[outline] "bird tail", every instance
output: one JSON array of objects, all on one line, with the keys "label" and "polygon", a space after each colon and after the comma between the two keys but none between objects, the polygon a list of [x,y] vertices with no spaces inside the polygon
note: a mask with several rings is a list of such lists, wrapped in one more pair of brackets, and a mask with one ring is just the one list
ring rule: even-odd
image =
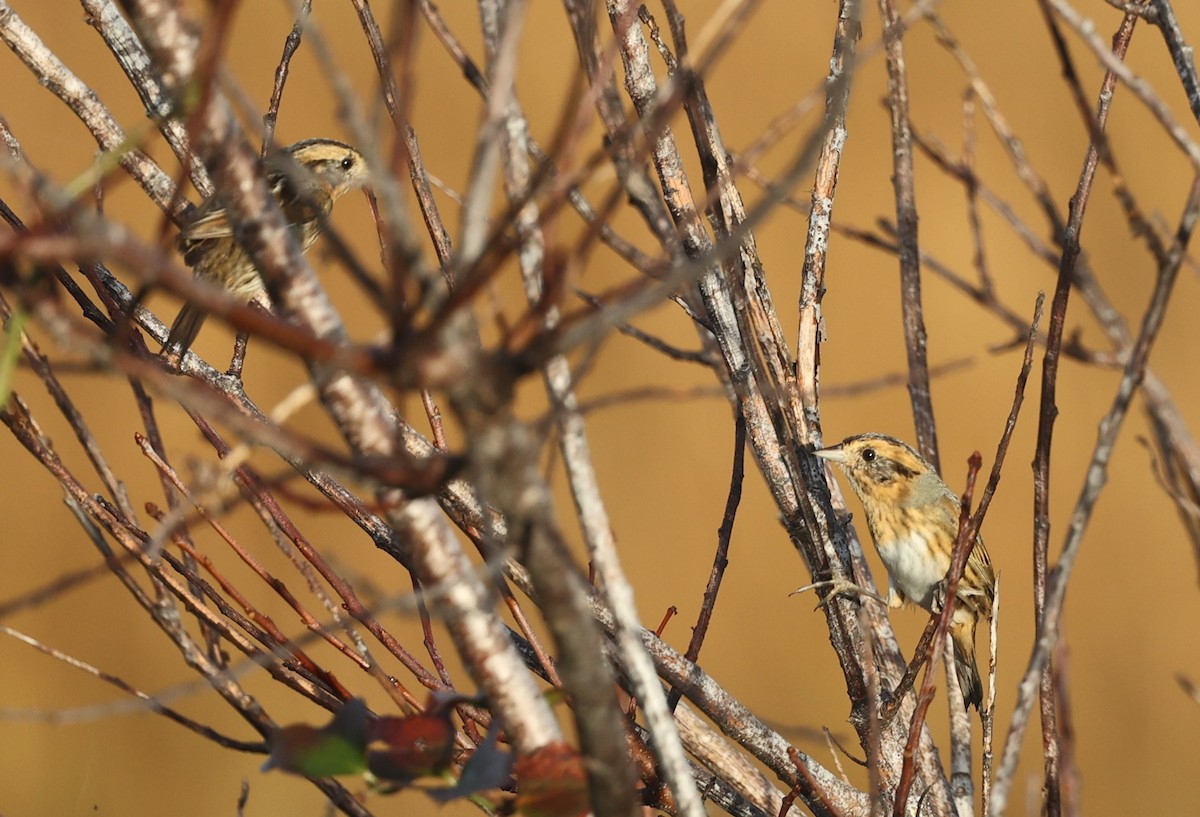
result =
[{"label": "bird tail", "polygon": [[172,325],[167,339],[163,348],[166,352],[178,347],[178,354],[181,358],[189,349],[199,332],[207,316],[205,311],[190,303],[185,303]]},{"label": "bird tail", "polygon": [[976,618],[972,616],[955,616],[955,621],[951,624],[950,631],[954,647],[955,667],[965,708],[975,707],[977,711],[981,708],[983,688],[975,657],[975,632]]}]

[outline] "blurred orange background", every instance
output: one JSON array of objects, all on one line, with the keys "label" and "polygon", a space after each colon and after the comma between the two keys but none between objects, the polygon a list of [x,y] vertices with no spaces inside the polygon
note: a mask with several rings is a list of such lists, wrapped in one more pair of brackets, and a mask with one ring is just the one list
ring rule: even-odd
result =
[{"label": "blurred orange background", "polygon": [[[1200,707],[1179,689],[1177,674],[1200,680],[1200,606],[1196,561],[1172,503],[1153,477],[1144,416],[1137,405],[1126,423],[1068,592],[1064,633],[1082,808],[1088,815],[1179,813],[1200,807],[1191,772],[1200,767]],[[32,715],[123,701],[115,690],[9,639],[0,640],[0,809],[15,816],[170,813],[175,817],[233,813],[242,779],[250,782],[247,815],[319,813],[322,795],[302,779],[259,772],[262,757],[226,751],[154,715],[105,713],[68,723],[48,723]],[[733,432],[728,405],[716,397],[625,402],[588,415],[594,461],[644,623],[653,628],[672,604],[680,609],[664,637],[684,649],[708,573],[728,487]],[[729,691],[825,765],[834,763],[827,745],[812,735],[825,725],[852,745],[843,681],[813,597],[787,595],[810,580],[750,459],[723,590],[700,662]],[[946,3],[939,13],[967,49],[1064,213],[1082,164],[1087,138],[1035,3]],[[775,117],[821,86],[828,66],[836,4],[828,0],[763,3],[706,80],[726,144],[734,153],[753,143]],[[989,469],[1011,399],[1021,351],[988,351],[1013,339],[1006,325],[927,273],[924,294],[930,365],[970,359],[932,384],[945,478],[960,489],[970,452],[980,450]],[[154,693],[193,680],[172,648],[108,575],[2,622]],[[822,387],[846,386],[905,371],[896,259],[835,236],[829,250]],[[1032,461],[1040,371],[1035,366],[1005,475],[983,532],[1002,581],[996,738],[1001,742],[1031,645]],[[52,480],[7,433],[0,435],[0,513],[4,520],[0,604],[98,561]],[[421,30],[411,112],[428,170],[455,191],[465,187],[482,104],[428,30]],[[894,216],[884,63],[878,54],[865,60],[855,79],[834,221],[866,228]],[[34,164],[62,185],[90,168],[97,147],[79,121],[2,48],[0,110]],[[1051,549],[1056,554],[1119,373],[1062,361],[1053,452]],[[1175,224],[1191,177],[1187,164],[1139,102],[1120,87],[1108,130],[1118,163],[1144,210]],[[146,126],[142,107],[78,5],[60,0],[14,0],[13,8],[132,131]],[[536,137],[548,143],[570,91],[576,53],[559,3],[530,2],[518,69],[518,93]],[[1104,172],[1097,179],[1083,233],[1084,255],[1130,326],[1136,329],[1154,281],[1154,264],[1121,215]],[[138,421],[127,385],[116,378],[70,374],[65,381],[136,500],[163,502],[155,473],[133,444]],[[914,128],[961,154],[964,75],[925,24],[906,37]],[[584,401],[649,385],[684,391],[714,382],[701,367],[674,363],[623,336],[611,338],[578,388]],[[1200,426],[1196,315],[1200,305],[1195,267],[1182,273],[1152,362],[1195,432]],[[227,53],[230,66],[252,104],[265,111],[279,54],[292,23],[282,3],[246,3],[239,9]],[[962,189],[918,157],[916,184],[922,249],[971,278],[973,249]],[[983,208],[986,259],[1003,302],[1030,317],[1036,293],[1054,287],[1054,270],[1033,257],[1001,219]],[[793,342],[806,217],[781,207],[755,232],[776,306]],[[333,94],[307,47],[301,46],[278,122],[281,143],[323,134],[344,139]],[[914,440],[907,391],[894,387],[823,402],[826,440],[870,430]],[[408,588],[408,577],[343,520],[326,515],[306,520],[305,530],[353,576],[370,576],[382,592]],[[376,111],[376,76],[351,4],[317,4],[314,18],[368,112]],[[1194,140],[1198,132],[1158,31],[1141,25],[1127,60],[1166,100]],[[1048,231],[981,118],[976,159],[980,174],[1048,241]],[[272,350],[252,346],[244,377],[258,405],[271,406],[303,379],[303,370]],[[38,383],[25,371],[15,383],[70,465],[86,474],[84,458]],[[127,179],[108,192],[106,213],[153,237],[160,214]],[[172,705],[243,740],[255,737],[208,689],[198,688]],[[280,722],[325,719],[258,673],[242,680]],[[340,205],[334,221],[364,259],[377,257],[367,206],[356,196]],[[334,273],[324,279],[360,339],[383,328],[351,285]],[[1035,715],[1010,815],[1039,801],[1041,761]],[[668,304],[638,318],[637,326],[691,348],[696,335],[677,307]],[[177,459],[206,450],[181,410],[161,400],[161,422]],[[441,9],[478,64],[484,63],[475,4],[456,0]],[[441,809],[411,792],[368,801],[378,815],[475,813],[465,807]],[[577,284],[595,292],[634,275],[607,251],[598,251]],[[1109,349],[1082,302],[1072,299],[1066,326],[1091,347]],[[195,350],[220,366],[230,348],[230,332],[210,321]],[[714,15],[716,0],[681,0],[693,44]],[[1102,75],[1091,52],[1067,35],[1091,103]],[[925,618],[912,610],[892,613],[904,650],[911,651]],[[228,523],[275,560],[252,515],[241,508]],[[1080,5],[1107,38],[1120,14],[1099,0]],[[758,165],[767,176],[779,174],[800,139],[794,135]],[[1200,34],[1200,7],[1178,3],[1184,34]],[[864,53],[880,36],[877,10],[864,8]],[[522,394],[525,416],[536,417],[544,405],[533,380]],[[5,177],[0,192],[23,218],[35,216]],[[930,715],[936,740],[945,747],[946,714],[939,698]],[[561,520],[573,538],[569,497],[555,472]],[[616,227],[649,248],[638,221],[624,213]],[[439,193],[447,225],[457,225],[457,204]],[[178,305],[164,296],[149,301],[168,320]],[[350,688],[373,689],[367,678],[341,669]],[[313,407],[297,421],[330,428]],[[281,609],[276,620],[290,633],[302,628]],[[173,175],[168,151],[154,143],[152,152]],[[740,189],[753,202],[761,192],[743,178]],[[425,429],[418,402],[412,401],[412,422]],[[692,188],[703,197],[701,176],[693,165]],[[273,457],[255,455],[265,468],[279,470]]]}]

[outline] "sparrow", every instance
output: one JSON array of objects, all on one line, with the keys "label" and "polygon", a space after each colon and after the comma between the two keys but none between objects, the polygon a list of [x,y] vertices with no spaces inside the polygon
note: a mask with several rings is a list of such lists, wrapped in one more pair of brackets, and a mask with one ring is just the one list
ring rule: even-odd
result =
[{"label": "sparrow", "polygon": [[[353,147],[331,139],[318,138],[301,141],[268,155],[264,162],[265,176],[287,221],[294,231],[303,251],[307,251],[316,240],[336,200],[347,192],[365,184],[368,172],[363,156]],[[177,240],[185,262],[192,267],[195,277],[220,284],[231,294],[248,302],[265,290],[263,282],[251,259],[236,241],[226,208],[219,193],[215,193],[198,207],[193,218],[184,226]],[[188,302],[183,307],[173,323],[163,350],[184,356],[208,314],[201,308]]]},{"label": "sparrow", "polygon": [[[876,432],[847,437],[842,443],[812,453],[840,467],[865,510],[868,527],[889,576],[888,607],[898,607],[908,601],[931,613],[940,612],[945,596],[945,584],[958,531],[959,498],[915,450],[899,440]],[[956,602],[948,631],[954,646],[955,666],[965,706],[979,708],[982,701],[982,685],[975,657],[975,630],[979,619],[990,619],[995,589],[995,575],[982,538],[977,537],[957,587]]]}]

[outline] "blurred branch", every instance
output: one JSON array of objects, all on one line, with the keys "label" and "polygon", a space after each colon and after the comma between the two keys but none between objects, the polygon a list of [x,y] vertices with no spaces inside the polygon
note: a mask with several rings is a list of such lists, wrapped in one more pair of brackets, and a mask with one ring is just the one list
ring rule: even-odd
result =
[{"label": "blurred branch", "polygon": [[1190,537],[1198,570],[1200,570],[1200,484],[1194,481],[1186,466],[1185,455],[1173,441],[1167,428],[1161,423],[1153,412],[1148,411],[1147,415],[1153,432],[1152,456],[1157,455],[1154,461],[1154,474],[1175,505],[1185,529]]},{"label": "blurred branch", "polygon": [[[0,0],[0,38],[26,65],[42,85],[56,95],[88,128],[102,150],[111,152],[119,163],[161,208],[169,209],[174,201],[174,184],[149,158],[136,148],[137,142],[126,135],[93,92],[56,57],[39,37],[22,21],[6,0]],[[57,205],[64,208],[69,202],[61,201]]]},{"label": "blurred branch", "polygon": [[141,99],[183,168],[188,170],[192,184],[201,198],[207,198],[213,191],[212,182],[203,166],[194,161],[185,127],[181,121],[172,117],[176,112],[166,88],[150,68],[153,63],[132,29],[111,0],[81,0],[87,21],[101,36]]},{"label": "blurred branch", "polygon": [[[1195,167],[1200,167],[1200,146],[1179,123],[1170,109],[1149,83],[1134,73],[1123,60],[1117,49],[1111,48],[1095,33],[1095,26],[1086,20],[1065,0],[1042,0],[1043,7],[1052,10],[1080,37],[1109,73],[1122,82],[1138,100],[1142,102],[1159,123],[1165,132]],[[1126,20],[1137,19],[1137,15],[1126,15]],[[1128,22],[1122,25],[1134,25]]]},{"label": "blurred branch", "polygon": [[1184,88],[1193,117],[1200,123],[1200,80],[1197,76],[1193,47],[1188,45],[1174,13],[1170,0],[1149,0],[1147,11],[1152,11],[1156,18],[1150,21],[1159,28],[1171,56],[1176,71]]},{"label": "blurred branch", "polygon": [[[644,712],[661,771],[682,814],[698,817],[703,810],[674,725],[667,710],[663,690],[635,633],[640,629],[629,583],[622,572],[609,519],[599,489],[566,358],[558,354],[543,365],[543,376],[548,394],[556,407],[560,448],[588,552],[619,623],[618,642]],[[636,814],[632,769],[626,761],[624,727],[611,695],[597,696],[604,689],[595,676],[585,679],[572,664],[588,660],[584,654],[572,657],[567,630],[558,631],[566,689],[572,690],[577,700],[576,719],[584,752],[603,761],[604,773],[592,772],[592,806],[597,815]],[[501,134],[495,145],[504,177],[504,188],[515,207],[529,194],[528,126],[516,101],[513,76],[518,32],[524,8],[522,3],[496,3],[486,0],[480,3],[491,86],[489,112]],[[529,202],[519,209],[514,224],[520,243],[518,256],[526,297],[535,308],[555,282],[547,279],[545,245],[536,204]],[[558,321],[558,308],[549,305],[543,319],[545,328],[552,332]],[[598,650],[599,643],[586,645]]]}]

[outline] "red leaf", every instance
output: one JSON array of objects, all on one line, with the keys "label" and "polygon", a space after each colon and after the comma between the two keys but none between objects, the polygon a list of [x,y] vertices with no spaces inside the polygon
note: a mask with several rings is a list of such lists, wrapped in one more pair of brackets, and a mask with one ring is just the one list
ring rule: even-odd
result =
[{"label": "red leaf", "polygon": [[405,717],[382,717],[370,724],[367,761],[370,771],[380,779],[391,782],[407,783],[419,777],[439,774],[448,766],[453,756],[456,731],[449,718],[449,710],[443,709],[436,714],[423,713]]},{"label": "red leaf", "polygon": [[532,754],[518,758],[514,770],[518,785],[517,808],[527,817],[579,817],[590,812],[586,774],[581,758],[575,749],[562,742],[543,747]]},{"label": "red leaf", "polygon": [[312,778],[363,773],[366,768],[365,752],[369,713],[362,699],[352,699],[344,704],[328,725],[319,728],[306,724],[295,724],[278,729],[268,740],[270,756],[263,766],[263,771],[275,768]]}]

